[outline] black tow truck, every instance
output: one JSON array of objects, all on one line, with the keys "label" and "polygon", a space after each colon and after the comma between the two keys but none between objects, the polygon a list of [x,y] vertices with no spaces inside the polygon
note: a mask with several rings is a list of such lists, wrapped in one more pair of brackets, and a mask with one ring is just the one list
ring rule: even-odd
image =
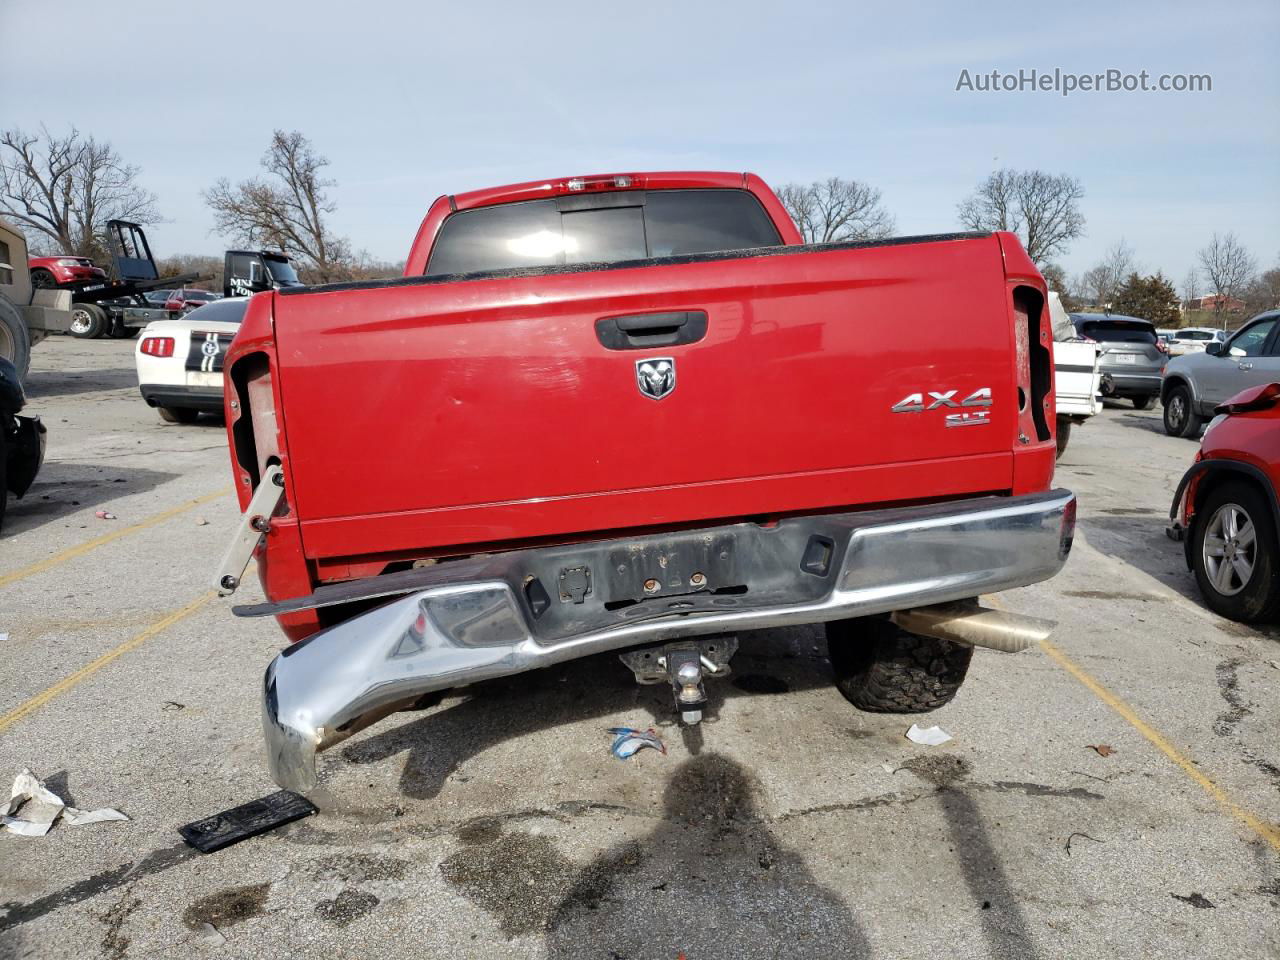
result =
[{"label": "black tow truck", "polygon": [[167,318],[170,314],[162,307],[148,302],[145,295],[152,291],[182,287],[187,284],[211,279],[211,275],[196,272],[161,277],[144,231],[140,224],[122,220],[109,220],[106,225],[110,260],[107,280],[82,282],[64,288],[72,290],[72,320],[69,332],[75,337],[86,339],[108,336],[126,338],[152,321]]},{"label": "black tow truck", "polygon": [[225,252],[223,291],[225,297],[244,297],[259,292],[302,285],[289,257],[285,253],[268,251],[229,250]]}]

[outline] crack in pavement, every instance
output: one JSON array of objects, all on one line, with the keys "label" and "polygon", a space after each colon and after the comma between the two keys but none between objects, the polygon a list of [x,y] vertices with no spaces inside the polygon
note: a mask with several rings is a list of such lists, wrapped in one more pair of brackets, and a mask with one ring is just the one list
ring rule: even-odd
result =
[{"label": "crack in pavement", "polygon": [[1250,707],[1246,706],[1240,694],[1238,668],[1246,662],[1241,658],[1233,658],[1220,662],[1215,669],[1215,676],[1221,695],[1228,705],[1229,709],[1220,714],[1213,723],[1213,732],[1220,737],[1232,736],[1239,722],[1253,713]]}]

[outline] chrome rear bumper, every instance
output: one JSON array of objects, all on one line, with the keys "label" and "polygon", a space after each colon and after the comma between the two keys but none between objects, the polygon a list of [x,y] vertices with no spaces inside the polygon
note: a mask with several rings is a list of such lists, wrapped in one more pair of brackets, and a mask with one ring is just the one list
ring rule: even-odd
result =
[{"label": "chrome rear bumper", "polygon": [[[790,518],[769,526],[745,523],[678,533],[525,550],[413,571],[421,585],[381,606],[310,637],[277,655],[265,673],[263,715],[271,776],[282,787],[305,793],[316,785],[315,754],[428,693],[606,651],[682,637],[865,616],[957,600],[1034,583],[1052,577],[1065,562],[1074,528],[1075,500],[1070,491],[1011,498],[993,497],[889,510]],[[642,582],[658,582],[653,595],[640,599]],[[552,594],[531,590],[532,583],[551,583]],[[687,567],[702,576],[693,590]]]}]

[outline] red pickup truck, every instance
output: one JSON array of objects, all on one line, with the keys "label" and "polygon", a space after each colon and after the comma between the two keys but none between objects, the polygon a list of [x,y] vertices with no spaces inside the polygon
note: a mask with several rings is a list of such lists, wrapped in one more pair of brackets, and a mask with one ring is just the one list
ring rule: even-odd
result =
[{"label": "red pickup truck", "polygon": [[268,602],[235,608],[238,615],[275,615],[293,643],[268,667],[263,692],[271,774],[284,787],[305,791],[316,784],[315,753],[434,692],[604,651],[618,651],[640,681],[669,683],[684,722],[700,719],[706,678],[726,675],[739,630],[825,621],[837,686],[859,708],[919,712],[947,703],[963,680],[974,644],[1015,651],[1047,633],[1046,624],[978,608],[974,597],[1052,577],[1068,555],[1076,516],[1072,493],[1051,488],[1055,457],[1052,343],[1044,282],[1013,234],[952,234],[805,246],[777,197],[750,173],[642,173],[535,182],[440,198],[428,211],[400,279],[287,289],[255,295],[226,358],[226,411],[233,470],[245,517],[217,579],[227,594],[255,556]]}]

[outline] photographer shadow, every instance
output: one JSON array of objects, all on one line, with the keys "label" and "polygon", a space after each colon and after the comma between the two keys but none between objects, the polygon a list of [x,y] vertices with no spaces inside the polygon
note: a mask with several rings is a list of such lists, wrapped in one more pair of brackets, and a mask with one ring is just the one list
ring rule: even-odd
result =
[{"label": "photographer shadow", "polygon": [[[374,764],[408,752],[399,786],[403,796],[421,800],[436,798],[451,774],[470,758],[494,746],[591,717],[614,717],[628,711],[639,711],[649,718],[638,725],[671,727],[674,719],[672,692],[667,684],[639,685],[614,653],[605,653],[474,685],[466,689],[466,698],[354,742],[341,749],[342,759],[353,764]],[[706,717],[713,723],[726,697],[758,695],[759,685],[742,681],[769,679],[769,691],[779,693],[832,685],[822,627],[762,630],[745,636],[733,663],[734,675],[730,680],[708,680],[705,685],[708,698]],[[686,744],[693,753],[701,747],[701,725],[681,730]],[[403,719],[403,713],[383,722],[389,725]]]}]

